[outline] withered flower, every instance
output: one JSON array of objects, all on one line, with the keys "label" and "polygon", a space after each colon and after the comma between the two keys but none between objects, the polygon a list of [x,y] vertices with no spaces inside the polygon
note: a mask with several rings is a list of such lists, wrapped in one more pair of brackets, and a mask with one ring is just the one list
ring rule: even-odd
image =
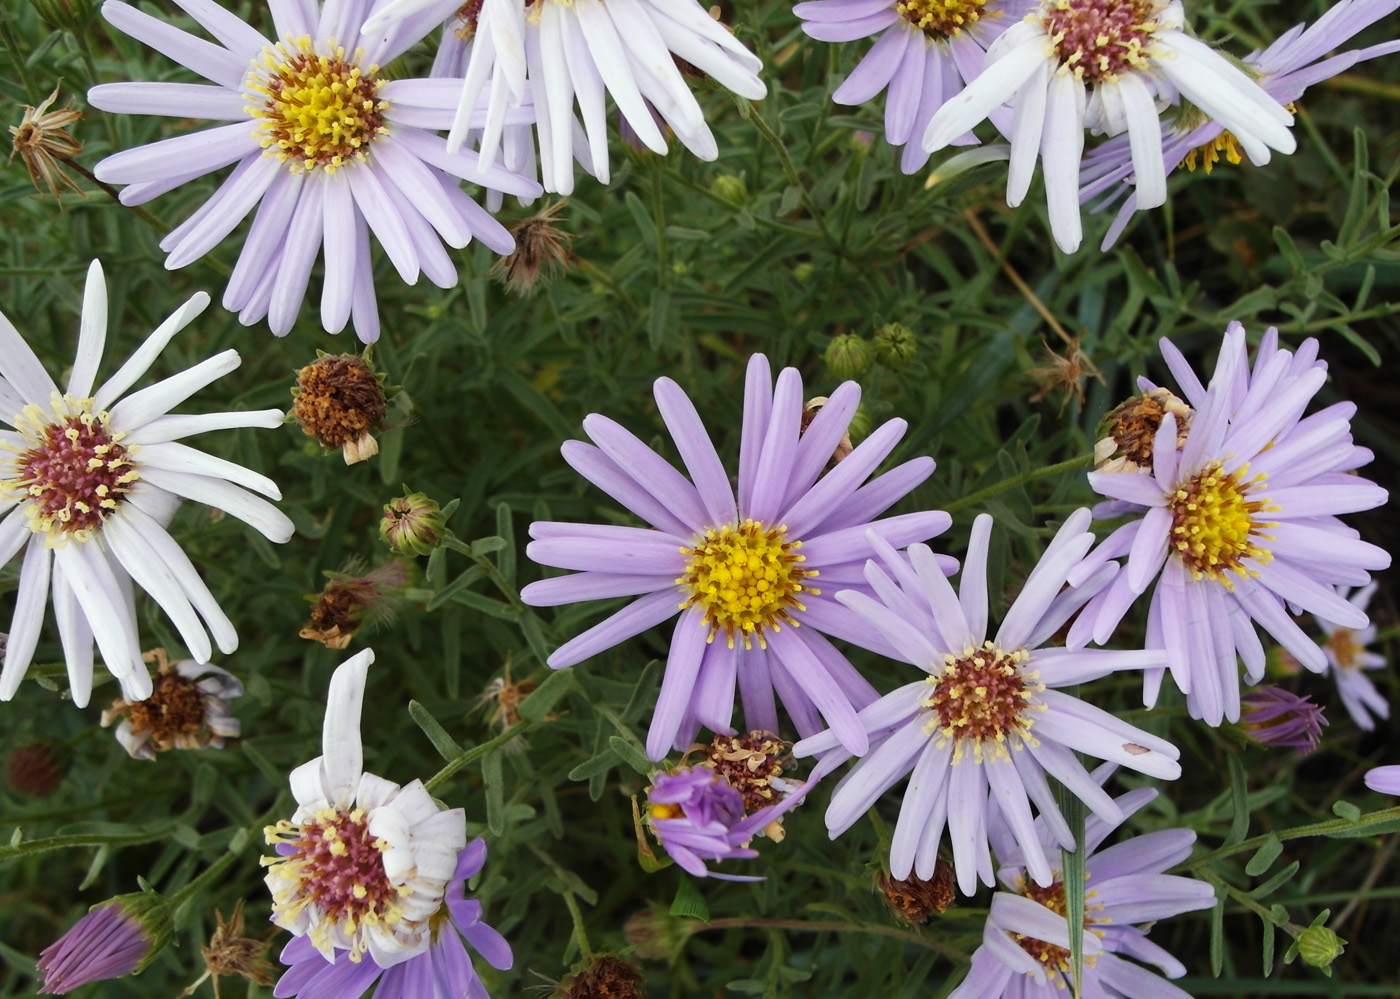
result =
[{"label": "withered flower", "polygon": [[[805,403],[800,419],[799,428],[799,437],[805,433],[821,409],[829,402],[829,398],[824,396],[815,396]],[[851,428],[855,422],[853,418],[839,441],[835,450],[825,468],[828,472],[855,449],[851,437]]]},{"label": "withered flower", "polygon": [[393,559],[367,573],[358,573],[354,570],[343,572],[327,572],[328,581],[319,596],[307,598],[315,602],[310,619],[298,634],[302,638],[318,641],[331,649],[345,649],[355,634],[362,626],[377,624],[393,616],[395,597],[410,582],[411,570],[406,563]]},{"label": "withered flower", "polygon": [[48,111],[60,93],[57,85],[51,95],[36,107],[24,106],[25,113],[19,126],[11,126],[9,130],[13,137],[10,162],[17,153],[23,160],[36,189],[42,194],[45,187],[61,202],[62,186],[86,198],[85,192],[65,173],[62,165],[81,152],[83,144],[63,129],[79,121],[83,113],[70,107],[59,111]]},{"label": "withered flower", "polygon": [[158,648],[142,655],[143,661],[158,663],[151,696],[141,701],[116,700],[101,716],[101,726],[106,727],[121,719],[114,736],[133,759],[153,760],[157,753],[173,749],[222,748],[226,740],[240,736],[240,721],[229,713],[228,703],[244,693],[241,682],[219,667],[187,660],[172,664],[163,649]]},{"label": "withered flower", "polygon": [[1059,409],[1061,416],[1071,397],[1083,404],[1085,398],[1083,381],[1090,377],[1097,378],[1102,384],[1103,378],[1101,373],[1080,347],[1080,337],[1070,340],[1065,355],[1059,354],[1045,343],[1048,366],[1030,370],[1028,374],[1039,386],[1037,392],[1029,398],[1031,402],[1039,402],[1055,391],[1064,392]]},{"label": "withered flower", "polygon": [[560,221],[559,214],[568,202],[567,198],[545,207],[538,213],[517,223],[511,230],[516,242],[516,250],[493,264],[491,274],[506,285],[507,289],[520,296],[531,296],[542,279],[546,284],[562,274],[571,255],[572,235],[555,227],[554,222]]},{"label": "withered flower", "polygon": [[[741,736],[716,735],[713,741],[704,750],[704,758],[701,762],[723,776],[741,794],[746,812],[753,812],[782,798],[775,796],[774,778],[780,778],[783,771],[782,762],[791,745],[768,732],[755,731]],[[783,790],[783,781],[778,781],[778,788]]]},{"label": "withered flower", "polygon": [[374,433],[381,426],[387,406],[382,380],[367,360],[357,355],[330,355],[319,351],[317,360],[297,372],[297,383],[292,392],[294,399],[292,415],[302,426],[304,433],[328,448],[341,448],[346,464],[353,464],[377,454],[379,449]]},{"label": "withered flower", "polygon": [[215,999],[220,997],[219,980],[221,976],[237,975],[250,982],[265,986],[272,984],[276,977],[271,966],[263,957],[275,929],[259,939],[244,937],[243,899],[239,899],[235,905],[233,914],[226,923],[221,911],[216,911],[217,926],[207,947],[200,947],[206,968],[202,976],[176,998],[180,999],[192,995],[203,982],[212,977]]},{"label": "withered flower", "polygon": [[643,976],[640,968],[614,955],[602,954],[592,959],[588,966],[573,973],[560,982],[555,994],[558,999],[640,999],[645,993]]},{"label": "withered flower", "polygon": [[1165,388],[1155,387],[1122,403],[1107,415],[1099,426],[1100,439],[1094,447],[1095,470],[1101,473],[1151,471],[1154,439],[1166,413],[1174,415],[1177,427],[1177,449],[1183,447],[1190,427],[1193,411],[1187,403]]},{"label": "withered flower", "polygon": [[876,888],[893,913],[901,919],[912,924],[922,924],[932,915],[944,913],[955,901],[954,878],[952,867],[940,858],[936,862],[932,880],[923,880],[911,871],[910,878],[903,880],[895,879],[882,870],[876,878]]}]

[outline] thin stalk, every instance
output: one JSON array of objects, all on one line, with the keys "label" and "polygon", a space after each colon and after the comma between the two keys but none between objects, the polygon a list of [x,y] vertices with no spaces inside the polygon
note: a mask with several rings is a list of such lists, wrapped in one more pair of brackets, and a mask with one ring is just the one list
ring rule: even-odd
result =
[{"label": "thin stalk", "polygon": [[432,777],[424,783],[424,788],[432,794],[437,788],[464,767],[504,745],[534,723],[527,719],[519,722],[505,730],[497,736],[484,743],[465,750],[461,755],[450,761]]},{"label": "thin stalk", "polygon": [[1043,466],[1006,479],[943,506],[945,512],[951,513],[980,503],[1005,491],[1031,481],[1090,466],[1093,461],[1093,455],[1085,455],[1047,466]]}]

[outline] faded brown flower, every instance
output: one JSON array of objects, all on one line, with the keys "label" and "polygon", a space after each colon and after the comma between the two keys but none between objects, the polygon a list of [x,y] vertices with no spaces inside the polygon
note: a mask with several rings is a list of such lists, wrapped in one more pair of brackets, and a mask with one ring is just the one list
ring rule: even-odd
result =
[{"label": "faded brown flower", "polygon": [[81,119],[82,112],[68,108],[58,111],[48,111],[60,93],[56,86],[51,95],[37,107],[24,106],[25,112],[19,126],[11,126],[9,130],[13,137],[10,162],[17,153],[23,160],[36,189],[41,193],[47,188],[61,203],[62,188],[66,187],[84,198],[86,193],[64,172],[63,165],[82,151],[82,143],[63,129]]},{"label": "faded brown flower", "polygon": [[1123,402],[1106,416],[1099,426],[1100,439],[1094,447],[1095,470],[1101,472],[1127,472],[1150,471],[1156,434],[1166,414],[1173,414],[1177,427],[1176,448],[1184,446],[1193,411],[1185,402],[1166,389],[1159,387]]},{"label": "faded brown flower", "polygon": [[[799,425],[799,436],[805,433],[822,408],[829,402],[829,398],[824,396],[816,396],[805,402]],[[848,429],[841,438],[826,467],[828,472],[852,452],[854,448]]]},{"label": "faded brown flower", "polygon": [[383,421],[387,405],[381,378],[364,358],[357,355],[331,355],[318,352],[317,360],[297,372],[297,383],[293,390],[294,401],[292,414],[302,426],[304,433],[328,448],[341,448],[346,464],[353,464],[377,454],[379,449],[374,433]]},{"label": "faded brown flower", "polygon": [[152,695],[141,701],[116,700],[101,716],[101,725],[106,728],[121,719],[116,732],[117,739],[133,758],[151,760],[159,752],[176,749],[223,748],[227,739],[239,737],[241,730],[240,722],[228,711],[228,702],[242,695],[244,687],[235,677],[218,667],[189,660],[172,663],[162,648],[143,654],[143,661],[157,664]]},{"label": "faded brown flower", "polygon": [[182,993],[178,999],[189,996],[206,980],[212,977],[215,999],[220,996],[219,981],[221,976],[237,975],[250,982],[265,986],[272,984],[275,979],[273,968],[263,956],[269,944],[275,928],[261,938],[244,938],[243,900],[239,899],[235,906],[233,914],[226,923],[221,911],[216,911],[217,926],[207,947],[202,947],[201,951],[206,967],[202,976]]},{"label": "faded brown flower", "polygon": [[1080,347],[1080,337],[1069,341],[1067,352],[1063,356],[1048,345],[1044,345],[1049,365],[1044,367],[1033,369],[1027,373],[1039,386],[1037,392],[1031,396],[1030,402],[1040,401],[1056,390],[1064,392],[1059,412],[1063,413],[1071,397],[1082,404],[1085,399],[1083,381],[1089,377],[1097,378],[1103,384],[1103,376]]},{"label": "faded brown flower", "polygon": [[704,749],[705,757],[701,762],[723,776],[742,796],[745,810],[750,813],[781,799],[775,796],[774,779],[780,778],[783,771],[782,761],[790,745],[768,732],[755,731],[741,736],[716,735],[711,744]]},{"label": "faded brown flower", "polygon": [[516,249],[493,265],[491,274],[506,285],[507,289],[518,295],[525,296],[532,294],[542,279],[546,284],[562,274],[571,256],[572,235],[555,227],[554,222],[560,221],[559,214],[567,204],[567,198],[547,206],[536,214],[517,223],[511,230],[516,242]]},{"label": "faded brown flower", "polygon": [[410,567],[404,562],[392,560],[367,573],[357,574],[353,571],[328,573],[329,579],[319,596],[310,598],[314,603],[310,619],[298,634],[302,638],[318,641],[332,649],[346,649],[357,630],[366,625],[372,625],[392,616],[394,599],[410,580]]},{"label": "faded brown flower", "polygon": [[595,957],[587,967],[568,976],[560,982],[556,993],[557,999],[640,999],[645,995],[643,975],[640,968],[616,956],[605,954]]},{"label": "faded brown flower", "polygon": [[911,872],[911,876],[904,880],[895,879],[883,870],[877,877],[876,886],[889,908],[902,920],[915,924],[924,923],[931,915],[944,913],[955,902],[954,875],[951,866],[939,857],[936,862],[932,879],[924,881]]}]

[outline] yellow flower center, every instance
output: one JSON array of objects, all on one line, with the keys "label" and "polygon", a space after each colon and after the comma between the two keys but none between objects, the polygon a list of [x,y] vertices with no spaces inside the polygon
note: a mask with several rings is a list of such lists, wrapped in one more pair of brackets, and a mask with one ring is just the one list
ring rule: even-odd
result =
[{"label": "yellow flower center", "polygon": [[1018,749],[1030,738],[1034,710],[1043,710],[1044,706],[1033,702],[1034,696],[1046,688],[1038,679],[1038,672],[1024,672],[1021,665],[1030,659],[1025,648],[1006,653],[989,641],[979,649],[966,649],[960,657],[947,654],[943,671],[925,681],[933,687],[921,704],[933,711],[925,726],[925,733],[931,736],[937,732],[942,742],[951,739],[955,742],[953,762],[958,764],[969,747],[975,762],[981,764],[985,751],[997,757],[1007,757],[1007,743]]},{"label": "yellow flower center", "polygon": [[1155,16],[1161,4],[1155,0],[1053,0],[1045,6],[1042,18],[1054,54],[1060,61],[1059,71],[1073,73],[1076,78],[1093,83],[1114,81],[1125,70],[1147,68],[1148,60],[1145,45],[1158,26]]},{"label": "yellow flower center", "polygon": [[693,546],[680,551],[689,558],[687,572],[675,582],[690,591],[681,608],[699,604],[710,628],[710,641],[721,629],[727,634],[729,647],[733,649],[736,632],[749,649],[755,636],[761,648],[766,648],[764,629],[778,630],[782,624],[798,625],[790,612],[806,610],[798,596],[803,592],[818,594],[819,590],[803,583],[818,572],[798,568],[804,557],[796,553],[801,541],[784,542],[785,527],[770,528],[750,519],[739,525],[708,529],[703,537],[697,536]]},{"label": "yellow flower center", "polygon": [[[1057,980],[1058,976],[1067,975],[1071,971],[1072,956],[1069,950],[1024,934],[1013,933],[1012,937],[1021,948],[1041,963],[1048,977],[1062,988],[1065,983]],[[1046,888],[1025,879],[1018,879],[1018,893],[1044,906],[1063,918],[1067,913],[1067,902],[1063,882],[1056,881]],[[1105,931],[1092,929],[1092,924],[1104,921],[1090,916],[1086,913],[1083,923],[1084,928],[1102,938]],[[1096,955],[1084,955],[1084,965],[1092,967],[1096,961]],[[1086,905],[1086,910],[1102,910],[1102,905]],[[1095,892],[1086,892],[1086,899],[1093,896]]]},{"label": "yellow flower center", "polygon": [[1265,498],[1249,498],[1262,489],[1266,478],[1263,474],[1247,480],[1248,464],[1228,474],[1218,462],[1209,465],[1186,482],[1179,485],[1168,502],[1173,518],[1168,542],[1196,580],[1206,577],[1222,582],[1228,590],[1234,588],[1224,573],[1233,572],[1242,576],[1253,575],[1254,571],[1244,564],[1247,558],[1263,563],[1271,560],[1271,554],[1255,542],[1273,539],[1261,531],[1277,524],[1262,520],[1260,513],[1276,508]]},{"label": "yellow flower center", "polygon": [[119,504],[139,476],[131,460],[138,449],[120,444],[125,435],[111,431],[109,413],[93,411],[93,399],[79,399],[53,393],[49,412],[30,404],[12,421],[22,439],[17,445],[0,441],[0,448],[14,455],[0,457],[0,495],[25,502],[28,525],[33,532],[48,535],[47,543],[53,547],[70,538],[85,542]]},{"label": "yellow flower center", "polygon": [[1326,646],[1332,653],[1338,667],[1344,670],[1356,670],[1360,665],[1360,657],[1364,650],[1364,646],[1356,640],[1354,630],[1338,627],[1333,632],[1326,642]]},{"label": "yellow flower center", "polygon": [[649,817],[653,819],[669,819],[681,817],[685,814],[679,804],[650,803],[648,807]]},{"label": "yellow flower center", "polygon": [[395,926],[404,919],[402,897],[412,893],[410,885],[393,886],[385,871],[383,855],[388,843],[369,834],[367,816],[363,809],[343,810],[328,808],[316,811],[311,821],[297,824],[283,820],[265,830],[267,844],[293,851],[261,859],[268,868],[267,882],[273,893],[273,921],[287,927],[307,905],[315,905],[322,915],[310,927],[309,936],[319,949],[337,927],[351,940],[350,959],[358,962],[366,951],[365,929],[380,924]]},{"label": "yellow flower center", "polygon": [[896,0],[895,9],[906,20],[932,38],[955,37],[966,27],[980,19],[987,0]]},{"label": "yellow flower center", "polygon": [[322,169],[329,175],[351,160],[366,160],[368,147],[386,128],[382,119],[387,103],[377,97],[379,88],[388,81],[374,78],[380,67],[373,64],[363,69],[356,63],[363,53],[358,49],[348,61],[344,47],[331,44],[329,54],[319,54],[308,36],[267,48],[248,74],[246,95],[251,103],[244,109],[256,120],[262,148],[287,163],[294,173]]}]

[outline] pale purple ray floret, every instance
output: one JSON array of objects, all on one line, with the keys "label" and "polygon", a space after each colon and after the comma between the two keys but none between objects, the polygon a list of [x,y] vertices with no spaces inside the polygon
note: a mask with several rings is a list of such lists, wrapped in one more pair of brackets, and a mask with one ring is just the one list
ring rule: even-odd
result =
[{"label": "pale purple ray floret", "polygon": [[[990,640],[988,634],[987,555],[992,519],[984,513],[975,520],[959,591],[955,593],[925,545],[910,545],[907,562],[877,537],[870,538],[883,564],[867,563],[866,577],[873,594],[846,590],[836,595],[897,649],[896,657],[928,673],[862,709],[858,717],[873,747],[838,784],[825,817],[832,838],[846,831],[891,786],[910,775],[890,849],[890,875],[931,879],[946,826],[960,889],[972,895],[979,881],[994,883],[987,835],[992,815],[1001,815],[1024,852],[1030,876],[1041,887],[1051,884],[1051,863],[1031,823],[1033,802],[1060,847],[1074,849],[1074,838],[1046,777],[1052,776],[1107,822],[1121,822],[1122,813],[1074,756],[1078,751],[1167,780],[1181,773],[1175,746],[1057,689],[1100,678],[1114,671],[1160,667],[1165,657],[1156,651],[1072,650],[1044,646],[1083,604],[1118,572],[1114,564],[1101,565],[1079,591],[1065,586],[1066,576],[1093,544],[1089,510],[1078,510],[1059,529]],[[795,756],[826,754],[815,773],[824,773],[849,756],[831,731],[797,742]]]},{"label": "pale purple ray floret", "polygon": [[1366,773],[1364,779],[1367,787],[1380,793],[1395,795],[1400,795],[1400,765],[1389,765],[1372,768]]},{"label": "pale purple ray floret", "polygon": [[664,377],[655,383],[656,402],[690,479],[614,421],[596,414],[585,418],[584,429],[597,446],[570,440],[561,449],[566,461],[651,528],[550,522],[533,523],[527,553],[536,563],[580,572],[529,584],[521,597],[536,607],[639,594],[639,599],[558,648],[548,661],[555,668],[573,665],[680,613],[646,747],[652,760],[690,744],[701,726],[730,735],[736,685],[744,708],[746,730],[781,732],[774,691],[800,734],[811,735],[830,725],[850,752],[864,753],[868,738],[855,713],[878,696],[825,635],[883,650],[889,647],[876,631],[832,597],[835,589],[861,585],[861,566],[871,552],[867,528],[897,548],[946,530],[950,517],[939,510],[876,519],[930,475],[935,463],[928,457],[912,459],[867,482],[906,432],[904,419],[887,421],[828,471],[860,399],[860,386],[848,381],[837,388],[804,430],[802,378],[794,368],[785,369],[774,384],[766,357],[754,355],[748,364],[736,491],[691,401],[674,381]]},{"label": "pale purple ray floret", "polygon": [[[821,41],[841,43],[878,35],[873,45],[831,97],[836,103],[855,106],[869,101],[888,88],[884,118],[886,142],[896,147],[903,146],[899,167],[907,174],[923,168],[930,155],[918,140],[940,107],[980,74],[987,47],[1034,6],[1033,0],[971,0],[929,3],[924,0],[810,0],[793,7],[806,35]],[[1000,126],[1010,129],[1010,114],[1001,109],[992,113]],[[952,140],[955,145],[975,144],[976,137],[968,131]]]},{"label": "pale purple ray floret", "polygon": [[[1151,965],[1169,978],[1182,977],[1187,969],[1166,950],[1146,937],[1157,920],[1214,906],[1214,889],[1204,882],[1163,872],[1188,858],[1197,834],[1186,828],[1167,829],[1126,839],[1106,849],[1099,848],[1120,823],[1158,796],[1154,789],[1140,788],[1114,799],[1123,818],[1109,823],[1097,815],[1088,816],[1084,829],[1085,907],[1080,916],[1083,927],[1083,979],[1079,988],[1067,987],[1073,980],[1066,895],[1059,868],[1049,888],[1028,884],[1025,858],[1010,831],[997,821],[990,831],[1001,867],[997,873],[1002,887],[993,895],[981,947],[974,953],[968,977],[951,994],[949,999],[1062,999],[1071,994],[1129,999],[1190,999],[1189,994],[1141,965]],[[1044,848],[1051,851],[1057,843],[1047,823],[1037,819],[1035,829]],[[1103,782],[1114,768],[1107,764],[1094,772],[1094,781]]]},{"label": "pale purple ray floret", "polygon": [[[1175,417],[1168,413],[1155,434],[1151,472],[1089,474],[1089,483],[1098,493],[1132,505],[1142,515],[1115,530],[1069,578],[1079,585],[1108,560],[1127,556],[1126,569],[1092,600],[1070,631],[1070,645],[1107,641],[1135,598],[1152,587],[1147,624],[1147,646],[1165,649],[1172,678],[1186,695],[1191,715],[1214,725],[1240,718],[1239,656],[1250,683],[1262,678],[1266,654],[1255,629],[1256,622],[1307,668],[1321,673],[1329,664],[1325,653],[1295,622],[1288,608],[1302,608],[1346,628],[1363,629],[1369,622],[1364,612],[1338,595],[1336,585],[1366,585],[1371,571],[1388,568],[1391,556],[1339,521],[1338,515],[1371,509],[1386,502],[1386,490],[1352,473],[1373,458],[1371,451],[1353,444],[1349,422],[1357,407],[1341,401],[1305,417],[1304,412],[1327,378],[1326,364],[1317,360],[1317,340],[1306,339],[1296,353],[1279,347],[1276,329],[1266,331],[1250,367],[1243,326],[1229,325],[1209,388],[1204,388],[1179,350],[1164,339],[1160,347],[1195,414],[1179,451]],[[1145,674],[1145,701],[1155,703],[1163,673],[1156,669]]]},{"label": "pale purple ray floret", "polygon": [[695,876],[741,881],[763,880],[760,876],[727,874],[709,870],[705,862],[753,858],[759,854],[749,846],[750,841],[802,799],[803,793],[793,789],[779,801],[746,815],[743,797],[725,778],[706,766],[697,766],[672,773],[658,773],[647,799],[648,822],[663,847],[682,869]]},{"label": "pale purple ray floret", "polygon": [[[1313,615],[1325,636],[1323,650],[1343,703],[1354,722],[1362,729],[1370,731],[1376,727],[1374,717],[1389,719],[1390,710],[1388,701],[1364,671],[1382,670],[1386,665],[1385,656],[1367,649],[1378,635],[1374,623],[1360,629],[1346,628],[1318,615]],[[1344,588],[1338,594],[1364,614],[1378,585],[1373,582],[1348,594]]]},{"label": "pale purple ray floret", "polygon": [[[1365,29],[1400,10],[1400,0],[1341,0],[1310,26],[1300,24],[1286,32],[1264,50],[1253,53],[1242,62],[1267,95],[1282,106],[1297,102],[1308,88],[1348,70],[1359,63],[1384,55],[1400,52],[1400,38],[1323,58]],[[1122,134],[1100,145],[1086,156],[1081,170],[1079,199],[1082,204],[1099,199],[1090,210],[1097,213],[1123,202],[1100,247],[1106,250],[1117,241],[1136,211],[1156,206],[1142,201],[1137,191],[1135,169],[1128,136]],[[1160,123],[1162,156],[1167,175],[1178,166],[1194,152],[1217,146],[1234,164],[1246,155],[1222,121],[1185,113]],[[1211,169],[1209,157],[1205,169]]]},{"label": "pale purple ray floret", "polygon": [[[441,19],[419,13],[379,32],[363,31],[371,0],[268,0],[273,32],[270,38],[211,0],[173,0],[216,40],[212,42],[190,34],[120,0],[107,0],[101,11],[110,24],[204,78],[209,84],[132,82],[97,85],[87,94],[91,106],[110,112],[211,120],[225,124],[115,153],[98,163],[94,174],[107,183],[123,185],[122,203],[137,206],[194,179],[232,165],[235,169],[206,202],[160,241],[169,270],[185,266],[208,253],[257,209],[222,300],[248,326],[265,318],[276,335],[288,334],[297,319],[318,253],[323,253],[325,275],[320,306],[322,328],[336,334],[351,322],[360,340],[374,342],[380,333],[370,249],[371,232],[403,280],[412,285],[422,273],[441,288],[455,286],[458,271],[442,244],[460,249],[475,237],[500,254],[515,248],[512,236],[459,186],[462,180],[526,198],[540,193],[539,184],[502,168],[482,166],[472,151],[449,152],[440,131],[454,120],[460,80],[384,78],[381,69],[438,26]],[[504,122],[533,121],[533,109],[524,105],[510,110]]]}]

